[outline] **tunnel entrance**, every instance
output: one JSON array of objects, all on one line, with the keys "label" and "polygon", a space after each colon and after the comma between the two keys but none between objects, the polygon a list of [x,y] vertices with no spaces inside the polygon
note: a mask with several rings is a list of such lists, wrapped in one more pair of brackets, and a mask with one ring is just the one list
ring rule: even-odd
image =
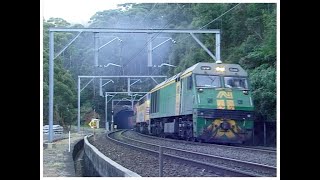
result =
[{"label": "tunnel entrance", "polygon": [[117,129],[131,129],[135,126],[134,125],[133,110],[131,108],[127,107],[125,107],[125,108],[121,110],[117,113],[115,114],[114,119],[114,124],[117,125]]}]

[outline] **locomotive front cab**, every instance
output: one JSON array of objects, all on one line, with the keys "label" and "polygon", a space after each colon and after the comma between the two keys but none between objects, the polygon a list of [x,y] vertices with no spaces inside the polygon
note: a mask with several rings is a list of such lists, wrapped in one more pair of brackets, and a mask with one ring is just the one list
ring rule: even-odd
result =
[{"label": "locomotive front cab", "polygon": [[215,64],[212,66],[208,66],[207,70],[193,74],[194,83],[195,87],[194,92],[193,124],[194,130],[194,136],[198,139],[210,142],[233,143],[242,143],[249,140],[251,137],[253,126],[253,106],[248,84],[247,74],[239,65],[233,64]]}]

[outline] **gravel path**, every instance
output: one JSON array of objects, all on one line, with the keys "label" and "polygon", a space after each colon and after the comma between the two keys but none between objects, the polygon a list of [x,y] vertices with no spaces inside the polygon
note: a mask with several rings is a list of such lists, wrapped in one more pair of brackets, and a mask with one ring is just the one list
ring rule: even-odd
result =
[{"label": "gravel path", "polygon": [[67,139],[60,140],[53,143],[53,147],[51,149],[45,148],[43,150],[43,177],[74,177],[76,176],[74,168],[74,163],[72,157],[72,155],[73,145],[81,139],[83,138],[83,136],[76,133],[72,134],[71,135],[71,150],[72,151],[68,152],[68,146],[69,140]]},{"label": "gravel path", "polygon": [[[43,161],[43,177],[75,177],[79,175],[75,173],[74,164],[74,162],[72,158],[73,146],[86,135],[92,133],[92,129],[86,128],[81,128],[81,133],[79,134],[74,131],[75,130],[71,131],[70,139],[71,141],[71,150],[72,151],[68,152],[69,145],[68,134],[54,135],[53,138],[54,142],[52,144],[52,149],[44,148],[43,149],[43,157],[42,155]],[[47,142],[48,136],[47,134],[43,134],[43,143],[45,147]],[[96,132],[98,133],[102,133],[106,130],[102,129],[97,129]]]}]

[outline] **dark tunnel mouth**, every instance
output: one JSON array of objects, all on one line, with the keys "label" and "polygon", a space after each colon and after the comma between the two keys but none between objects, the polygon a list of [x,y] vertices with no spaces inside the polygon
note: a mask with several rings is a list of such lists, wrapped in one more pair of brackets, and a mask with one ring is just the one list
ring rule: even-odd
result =
[{"label": "dark tunnel mouth", "polygon": [[135,126],[134,125],[133,110],[131,109],[123,109],[121,110],[115,114],[114,119],[114,124],[117,125],[117,129],[131,129]]}]

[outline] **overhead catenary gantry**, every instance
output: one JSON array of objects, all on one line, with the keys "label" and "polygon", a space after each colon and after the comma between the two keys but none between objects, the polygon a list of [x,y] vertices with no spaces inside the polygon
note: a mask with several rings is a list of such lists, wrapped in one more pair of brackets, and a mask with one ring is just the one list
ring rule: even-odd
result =
[{"label": "overhead catenary gantry", "polygon": [[[99,87],[100,95],[103,94],[102,91],[102,86],[103,88],[102,81],[103,80],[107,80],[107,81],[104,85],[114,81],[110,78],[127,78],[128,83],[127,92],[105,92],[106,96],[106,106],[105,111],[106,129],[108,132],[109,128],[108,130],[109,125],[107,119],[107,106],[108,100],[107,102],[108,93],[111,94],[126,94],[131,95],[131,93],[133,94],[137,94],[141,93],[144,94],[148,92],[132,92],[130,89],[130,87],[139,81],[141,79],[133,79],[135,80],[132,84],[131,81],[132,79],[130,78],[153,78],[151,79],[158,78],[167,78],[167,76],[152,75],[148,76],[149,75],[145,76],[78,76],[78,124],[77,128],[79,133],[80,131],[80,113],[81,115],[80,106],[81,97],[80,95],[82,90],[83,90],[92,82],[94,78],[99,78],[100,80],[100,85],[99,83],[100,89]],[[84,85],[85,86],[81,88],[81,78],[86,79],[92,79]],[[133,100],[132,102],[132,107],[133,105]],[[104,78],[108,78],[109,79],[104,79]]]},{"label": "overhead catenary gantry", "polygon": [[[53,139],[53,107],[54,101],[53,103],[54,85],[54,59],[58,56],[69,46],[84,32],[89,32],[94,33],[94,53],[95,51],[94,60],[95,66],[99,67],[98,57],[98,53],[100,48],[98,44],[99,33],[144,33],[148,34],[148,61],[147,66],[152,68],[152,50],[153,52],[152,43],[152,33],[189,33],[196,41],[217,63],[221,63],[220,56],[220,30],[218,29],[199,30],[181,29],[119,29],[111,28],[113,29],[105,28],[49,28],[49,139],[49,143],[51,143]],[[79,32],[55,57],[54,55],[54,32]],[[215,34],[216,40],[216,45],[215,56],[202,44],[200,40],[195,37],[194,34],[199,34],[199,33],[203,34],[207,33],[211,33]],[[114,39],[105,44],[108,44],[117,39],[121,41],[119,38],[114,38]],[[155,82],[154,78],[152,78]]]},{"label": "overhead catenary gantry", "polygon": [[[122,40],[117,37],[116,37],[107,43],[100,47],[98,47],[98,38],[99,38],[98,34],[101,33],[144,33],[148,34],[148,67],[152,67],[153,66],[152,61],[152,52],[157,46],[156,47],[152,47],[152,34],[157,33],[186,33],[190,34],[201,47],[218,63],[221,63],[220,54],[220,30],[218,29],[199,30],[185,29],[128,29],[108,28],[51,28],[49,29],[50,33],[57,32],[79,32],[79,34],[67,45],[69,46],[81,33],[86,32],[90,32],[94,33],[95,54],[94,58],[95,66],[99,66],[98,61],[98,51],[103,47],[116,39],[122,42]],[[205,45],[193,34],[209,34],[207,33],[215,34],[216,42],[216,51],[215,49],[216,56],[213,55],[210,50],[205,47]],[[65,50],[66,48],[62,49]]]}]

